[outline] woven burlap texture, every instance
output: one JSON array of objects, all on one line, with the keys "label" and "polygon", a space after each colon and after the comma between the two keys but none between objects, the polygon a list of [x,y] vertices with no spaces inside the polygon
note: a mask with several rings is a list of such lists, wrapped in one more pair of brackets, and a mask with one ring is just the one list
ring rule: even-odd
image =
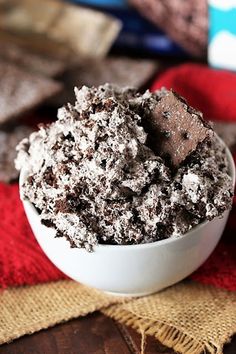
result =
[{"label": "woven burlap texture", "polygon": [[233,334],[236,333],[236,293],[202,285],[197,283],[189,282],[182,282],[165,290],[153,295],[133,300],[124,304],[114,305],[102,311],[105,314],[127,325],[131,326],[143,335],[153,335],[163,344],[181,353],[190,354],[211,353],[218,354],[222,353],[223,345],[228,342]]},{"label": "woven burlap texture", "polygon": [[88,314],[97,310],[101,310],[105,314],[121,322],[134,328],[143,335],[152,335],[165,345],[170,347],[181,353],[190,354],[199,354],[205,351],[212,353],[222,353],[223,346],[236,331],[236,293],[231,292],[191,282],[182,282],[156,294],[137,299],[120,298],[111,296],[71,281],[60,281],[39,285],[7,289],[0,292],[0,344],[13,340],[25,334],[29,334],[67,320]]},{"label": "woven burlap texture", "polygon": [[91,313],[102,308],[124,300],[120,298],[107,295],[95,290],[71,281],[59,281],[56,282],[33,286],[29,286],[9,289],[0,291],[0,344],[8,342],[21,336],[35,332],[49,327],[64,321]]}]

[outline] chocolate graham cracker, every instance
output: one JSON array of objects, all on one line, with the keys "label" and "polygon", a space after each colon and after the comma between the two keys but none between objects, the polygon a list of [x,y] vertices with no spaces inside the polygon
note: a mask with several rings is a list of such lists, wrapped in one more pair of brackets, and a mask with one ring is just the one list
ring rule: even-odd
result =
[{"label": "chocolate graham cracker", "polygon": [[61,85],[55,81],[33,74],[18,68],[15,65],[0,61],[0,93],[1,91],[0,100],[0,124],[5,123],[19,115],[35,107],[40,104],[48,98],[59,92],[61,88]]},{"label": "chocolate graham cracker", "polygon": [[202,119],[202,114],[186,104],[188,103],[173,91],[163,91],[163,95],[161,95],[160,99],[151,115],[147,119],[148,128],[153,132],[149,136],[149,143],[152,149],[171,162],[174,167],[178,167],[186,158],[191,152],[195,151],[199,143],[203,142],[212,132],[212,130],[208,124]]},{"label": "chocolate graham cracker", "polygon": [[161,29],[171,38],[188,52],[195,56],[202,57],[206,54],[207,44],[208,23],[207,6],[207,0],[187,0],[189,1],[177,0],[129,0],[130,5],[134,6],[140,13],[159,28]]},{"label": "chocolate graham cracker", "polygon": [[77,85],[98,86],[103,84],[107,82],[120,86],[129,86],[138,88],[145,84],[155,72],[157,69],[157,63],[153,60],[140,60],[124,57],[120,57],[116,58],[110,57],[103,60],[97,61],[91,61],[90,64],[86,61],[80,63],[77,68],[73,72],[77,74]]},{"label": "chocolate graham cracker", "polygon": [[15,169],[14,162],[17,154],[16,150],[16,146],[21,140],[27,136],[33,131],[30,127],[21,125],[23,126],[18,126],[13,129],[9,131],[0,130],[0,182],[5,182],[7,183],[15,180],[18,178],[19,172]]},{"label": "chocolate graham cracker", "polygon": [[224,122],[220,122],[216,121],[218,122],[213,122],[213,127],[217,134],[219,135],[229,148],[230,150],[234,152],[236,149],[236,123]]},{"label": "chocolate graham cracker", "polygon": [[40,34],[57,42],[62,44],[69,49],[75,54],[86,57],[104,57],[107,53],[115,40],[122,26],[121,22],[116,18],[104,13],[80,6],[71,4],[65,1],[46,0],[39,2],[32,0],[13,0],[10,2],[6,0],[0,1],[0,28],[5,31],[25,33],[31,33]]},{"label": "chocolate graham cracker", "polygon": [[64,91],[52,101],[62,105],[64,102],[73,100],[75,86],[81,86],[85,85],[90,87],[93,86],[98,86],[107,82],[122,87],[129,86],[137,88],[143,87],[158,69],[159,65],[157,61],[146,59],[139,60],[126,57],[110,57],[100,60],[82,60],[64,74],[62,78],[64,85]]},{"label": "chocolate graham cracker", "polygon": [[[38,33],[26,32],[22,32],[18,30],[12,31],[8,31],[0,29],[0,41],[3,43],[9,43],[19,47],[24,50],[30,53],[35,53],[40,56],[48,58],[63,61],[61,62],[66,63],[67,67],[75,60],[72,57],[71,52],[66,46],[51,39],[42,34]],[[0,10],[1,13],[1,7]]]},{"label": "chocolate graham cracker", "polygon": [[0,55],[0,59],[15,64],[20,67],[29,71],[34,72],[47,77],[53,77],[58,75],[62,73],[65,69],[67,65],[65,61],[47,56],[31,51],[31,52],[21,46],[1,40],[0,41],[1,50]]}]

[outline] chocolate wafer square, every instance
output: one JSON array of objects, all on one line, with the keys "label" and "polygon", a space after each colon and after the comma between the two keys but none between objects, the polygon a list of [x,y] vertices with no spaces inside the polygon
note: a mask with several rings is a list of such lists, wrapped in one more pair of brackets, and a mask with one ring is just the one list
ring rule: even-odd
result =
[{"label": "chocolate wafer square", "polygon": [[77,86],[79,87],[83,85],[90,86],[88,87],[102,85],[105,83],[110,83],[122,87],[129,86],[139,88],[143,87],[157,71],[159,66],[158,62],[154,60],[144,59],[136,59],[125,57],[110,57],[100,60],[82,60],[71,69],[66,72],[62,79],[65,87],[61,95],[57,96],[56,99],[58,103],[63,104],[67,101],[73,101],[74,87]]},{"label": "chocolate wafer square", "polygon": [[230,149],[230,150],[234,152],[236,149],[236,123],[234,122],[228,122],[214,121],[213,123],[213,127],[215,131],[222,139]]},{"label": "chocolate wafer square", "polygon": [[21,46],[1,40],[0,41],[1,50],[0,53],[0,59],[14,64],[18,67],[21,67],[26,70],[48,77],[54,77],[62,73],[65,69],[67,65],[65,61],[47,56],[35,52],[31,52]]},{"label": "chocolate wafer square", "polygon": [[189,106],[183,98],[173,91],[163,91],[161,94],[153,112],[149,117],[147,123],[148,125],[148,129],[153,132],[148,136],[150,147],[158,154],[162,156],[175,167],[178,167],[186,158],[190,154],[195,151],[199,143],[201,143],[212,134],[212,129],[203,118],[201,113]]},{"label": "chocolate wafer square", "polygon": [[157,64],[154,60],[136,59],[124,57],[110,57],[103,60],[97,61],[91,61],[91,65],[84,61],[77,67],[77,71],[74,70],[77,74],[78,85],[97,86],[101,85],[107,82],[113,84],[117,85],[121,87],[128,86],[139,88],[145,84],[155,72],[157,69]]},{"label": "chocolate wafer square", "polygon": [[3,124],[29,110],[37,106],[60,91],[62,86],[57,82],[28,72],[18,68],[14,65],[0,60],[0,124]]}]

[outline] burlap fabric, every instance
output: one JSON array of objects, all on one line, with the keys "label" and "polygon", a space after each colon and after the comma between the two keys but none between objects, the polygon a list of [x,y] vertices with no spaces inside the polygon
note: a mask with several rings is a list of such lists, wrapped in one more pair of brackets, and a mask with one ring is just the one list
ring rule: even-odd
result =
[{"label": "burlap fabric", "polygon": [[142,334],[153,335],[163,344],[181,353],[198,354],[207,352],[217,354],[222,353],[223,346],[236,331],[236,293],[202,285],[197,283],[187,282],[183,282],[156,294],[131,301],[125,304],[112,306],[102,312],[128,325],[130,325]]},{"label": "burlap fabric", "polygon": [[72,281],[63,281],[55,282],[39,285],[7,289],[0,292],[0,344],[10,341],[26,334],[30,334],[39,330],[47,328],[56,324],[76,317],[83,316],[110,305],[122,301],[121,298],[110,296]]},{"label": "burlap fabric", "polygon": [[96,310],[100,310],[105,314],[121,322],[134,328],[143,335],[153,335],[165,345],[170,347],[181,353],[192,354],[200,354],[203,350],[216,354],[220,354],[224,345],[236,331],[236,294],[231,292],[190,282],[183,282],[156,294],[138,299],[127,299],[110,296],[71,281],[62,281],[27,287],[13,288],[0,292],[0,344],[4,343],[19,337],[76,317],[83,316]]}]

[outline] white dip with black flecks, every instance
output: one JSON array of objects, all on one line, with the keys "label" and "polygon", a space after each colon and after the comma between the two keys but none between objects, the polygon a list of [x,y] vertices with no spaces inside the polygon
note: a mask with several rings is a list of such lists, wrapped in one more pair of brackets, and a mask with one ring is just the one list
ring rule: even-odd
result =
[{"label": "white dip with black flecks", "polygon": [[23,195],[38,209],[43,224],[56,228],[58,236],[65,236],[74,247],[85,248],[90,252],[97,243],[116,244],[134,244],[151,242],[170,237],[177,237],[201,222],[220,215],[231,206],[232,192],[232,182],[228,172],[228,164],[224,149],[213,133],[210,141],[202,144],[174,173],[166,162],[146,145],[147,134],[142,126],[142,119],[137,113],[140,107],[147,107],[151,111],[165,91],[153,93],[137,94],[135,90],[117,88],[107,84],[96,88],[87,88],[75,89],[76,100],[74,105],[68,104],[59,110],[57,121],[41,128],[18,145],[17,168],[27,170],[28,177],[23,186]]}]

